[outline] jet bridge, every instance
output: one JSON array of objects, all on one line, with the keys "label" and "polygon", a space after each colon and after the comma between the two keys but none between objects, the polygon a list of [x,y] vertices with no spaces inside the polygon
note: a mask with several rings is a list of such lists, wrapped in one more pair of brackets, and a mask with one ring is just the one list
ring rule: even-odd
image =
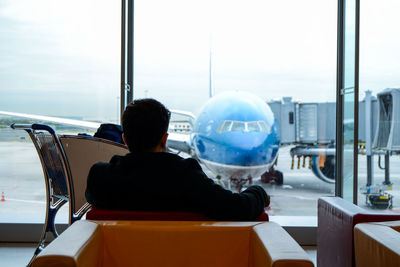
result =
[{"label": "jet bridge", "polygon": [[[367,184],[360,189],[366,196],[367,203],[373,206],[386,208],[391,206],[391,195],[384,192],[391,189],[390,172],[390,156],[400,154],[400,89],[394,88],[388,88],[377,94],[377,97],[373,97],[370,91],[366,91],[365,97],[359,104],[359,153],[367,157]],[[308,166],[318,178],[329,183],[335,183],[335,155],[336,121],[336,102],[314,103],[295,102],[289,97],[285,97],[280,101],[273,101],[268,103],[279,121],[281,129],[281,144],[294,146],[291,151],[293,169],[295,164],[295,160],[297,156],[297,168],[306,167],[306,158],[308,158]],[[374,185],[373,180],[373,155],[379,156],[378,167],[385,171],[385,179],[382,184]],[[381,158],[384,158],[384,164],[381,164]],[[303,164],[299,163],[303,158]]]},{"label": "jet bridge", "polygon": [[[292,162],[291,168],[295,168],[295,159],[297,156],[297,168],[306,167],[306,162],[308,162],[308,166],[318,178],[329,183],[334,183],[335,150],[336,122],[336,102],[314,103],[293,102],[291,97],[284,97],[282,101],[274,101],[268,103],[274,113],[280,124],[281,131],[281,145],[295,145],[291,150]],[[301,158],[303,161],[301,165]]]},{"label": "jet bridge", "polygon": [[334,143],[335,139],[335,133],[336,103],[332,102],[320,103],[309,103],[293,102],[291,97],[284,97],[282,101],[274,101],[268,103],[274,113],[280,124],[281,132],[281,145],[301,144],[305,144],[309,145],[314,144],[327,144]]}]

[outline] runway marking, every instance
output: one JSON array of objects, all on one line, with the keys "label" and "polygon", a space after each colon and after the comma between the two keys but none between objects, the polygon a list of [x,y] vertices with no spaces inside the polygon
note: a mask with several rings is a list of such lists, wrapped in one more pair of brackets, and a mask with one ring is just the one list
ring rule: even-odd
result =
[{"label": "runway marking", "polygon": [[46,204],[46,202],[44,201],[27,200],[18,199],[6,198],[6,201],[12,201],[25,203],[38,204]]}]

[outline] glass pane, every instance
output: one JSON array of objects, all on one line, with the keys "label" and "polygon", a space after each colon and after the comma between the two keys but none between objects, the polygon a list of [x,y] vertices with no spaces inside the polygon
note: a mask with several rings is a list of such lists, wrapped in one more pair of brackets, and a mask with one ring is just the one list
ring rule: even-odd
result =
[{"label": "glass pane", "polygon": [[[152,97],[161,101],[171,110],[190,111],[195,115],[194,132],[203,137],[196,151],[207,151],[208,143],[210,152],[202,163],[203,169],[211,179],[219,175],[228,180],[230,175],[207,165],[211,158],[219,156],[218,166],[232,164],[238,158],[260,160],[268,153],[273,156],[279,148],[279,157],[275,169],[283,173],[283,185],[276,175],[272,181],[270,175],[254,174],[253,183],[263,186],[272,197],[271,214],[290,216],[316,215],[317,199],[321,196],[334,195],[334,154],[335,132],[337,3],[333,1],[299,1],[295,0],[277,1],[252,0],[248,1],[208,0],[199,2],[192,0],[135,0],[135,98]],[[268,104],[270,120],[250,117],[248,111],[242,105],[248,97],[232,99],[214,106],[213,98],[209,99],[210,85],[215,93],[214,99],[231,92],[250,93],[257,96],[261,102]],[[257,146],[258,140],[274,139],[275,132],[280,134],[281,145],[274,144],[259,150],[249,151]],[[301,117],[297,111],[302,105],[314,104],[316,108]],[[298,123],[311,129],[302,133],[313,133],[300,141]],[[254,122],[258,122],[261,131],[252,131]],[[233,122],[228,133],[228,124],[221,124],[221,120]],[[296,149],[292,165],[291,149]],[[247,141],[240,136],[252,135]],[[235,186],[225,185],[235,192]],[[218,149],[224,145],[223,150],[220,154]],[[319,150],[322,154],[310,154]],[[328,149],[329,154],[322,153]]]},{"label": "glass pane", "polygon": [[260,130],[260,128],[257,122],[251,122],[247,123],[247,130],[250,132],[259,132]]},{"label": "glass pane", "polygon": [[223,121],[220,128],[219,132],[222,132],[220,133],[230,131],[232,123],[232,121]]},{"label": "glass pane", "polygon": [[265,121],[262,121],[258,122],[258,123],[261,128],[263,132],[269,133],[271,132],[271,128]]},{"label": "glass pane", "polygon": [[360,32],[361,43],[360,50],[360,142],[365,144],[365,148],[359,156],[359,190],[358,201],[360,206],[378,212],[400,213],[400,169],[399,132],[400,121],[398,116],[400,99],[399,95],[400,55],[398,51],[400,44],[400,30],[396,22],[397,11],[400,7],[400,2],[395,0],[388,0],[378,1],[366,0],[361,3]]},{"label": "glass pane", "polygon": [[245,123],[243,122],[233,122],[232,126],[231,131],[239,131],[244,132],[245,130]]},{"label": "glass pane", "polygon": [[355,84],[354,85],[355,72],[355,32],[356,10],[356,0],[345,0],[344,21],[344,85],[345,87],[343,91],[343,131],[344,129],[343,138],[343,160],[342,164],[343,168],[343,198],[353,202],[354,163],[354,90]]},{"label": "glass pane", "polygon": [[[0,1],[0,74],[0,110],[4,111],[89,121],[108,122],[119,122],[120,50],[120,19],[121,7],[119,1],[81,1],[17,0],[15,1]],[[0,120],[0,191],[4,196],[5,201],[0,202],[0,222],[44,222],[45,195],[43,174],[38,156],[31,141],[23,130],[13,130],[9,127],[11,123],[32,123],[38,121],[22,117],[1,115]],[[81,132],[93,134],[94,130],[50,123],[57,133],[76,133]],[[65,212],[60,218],[65,222],[67,217]]]}]

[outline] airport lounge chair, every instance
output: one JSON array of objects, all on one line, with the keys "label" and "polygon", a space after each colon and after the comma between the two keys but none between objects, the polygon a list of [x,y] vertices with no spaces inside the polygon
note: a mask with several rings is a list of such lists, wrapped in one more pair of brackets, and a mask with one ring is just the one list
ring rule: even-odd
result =
[{"label": "airport lounge chair", "polygon": [[46,125],[40,124],[12,124],[10,128],[17,129],[23,129],[28,133],[38,153],[41,162],[45,180],[46,192],[46,214],[42,234],[31,261],[43,250],[48,233],[52,233],[55,238],[58,234],[55,225],[55,218],[58,211],[65,203],[69,202],[69,225],[80,219],[90,207],[85,198],[84,194],[86,187],[86,181],[89,170],[92,165],[99,161],[108,161],[114,154],[126,154],[128,151],[126,147],[120,144],[103,139],[86,136],[64,135],[58,136],[52,128]]},{"label": "airport lounge chair", "polygon": [[197,221],[193,222],[171,221],[93,221],[83,220],[75,223],[44,249],[33,263],[33,267],[50,266],[63,266],[67,267],[90,266],[165,266],[184,267],[189,266],[250,267],[310,267],[314,266],[308,255],[282,227],[273,222],[239,222]]},{"label": "airport lounge chair", "polygon": [[318,199],[318,218],[317,241],[317,265],[325,267],[355,267],[354,240],[354,227],[359,223],[391,221],[396,220],[400,220],[400,214],[392,214],[388,213],[384,214],[366,210],[354,204],[339,197],[322,197]]},{"label": "airport lounge chair", "polygon": [[86,213],[90,206],[86,199],[85,194],[88,173],[92,165],[98,162],[109,162],[113,155],[124,155],[129,152],[126,146],[118,143],[103,139],[89,136],[71,135],[60,135],[59,139],[65,154],[68,168],[69,168],[70,202],[71,207],[70,216],[72,218],[71,223],[81,218]]}]

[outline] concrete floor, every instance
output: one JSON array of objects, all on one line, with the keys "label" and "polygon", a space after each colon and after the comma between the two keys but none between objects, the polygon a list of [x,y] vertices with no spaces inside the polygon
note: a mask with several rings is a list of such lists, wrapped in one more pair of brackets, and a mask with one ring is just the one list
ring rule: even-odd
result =
[{"label": "concrete floor", "polygon": [[0,243],[0,261],[2,266],[18,267],[22,266],[26,266],[29,262],[33,254],[37,244],[31,243]]}]

